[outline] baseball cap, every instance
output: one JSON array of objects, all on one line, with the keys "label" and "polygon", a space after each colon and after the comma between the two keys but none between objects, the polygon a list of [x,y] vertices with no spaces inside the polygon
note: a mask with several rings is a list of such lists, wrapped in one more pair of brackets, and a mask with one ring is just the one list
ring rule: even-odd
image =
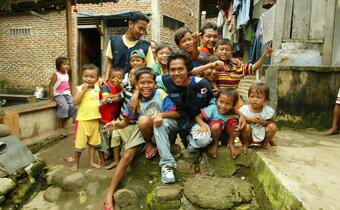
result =
[{"label": "baseball cap", "polygon": [[133,55],[137,54],[137,56],[143,59],[144,61],[146,56],[145,55],[145,54],[142,49],[136,49],[132,51],[130,55],[130,59]]}]

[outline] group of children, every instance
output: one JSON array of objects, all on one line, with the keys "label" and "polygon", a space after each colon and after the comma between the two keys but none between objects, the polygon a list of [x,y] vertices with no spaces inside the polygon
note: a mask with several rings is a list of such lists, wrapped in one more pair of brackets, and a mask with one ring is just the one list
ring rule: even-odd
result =
[{"label": "group of children", "polygon": [[[128,74],[118,67],[111,68],[108,81],[99,81],[99,68],[92,64],[87,64],[82,67],[82,85],[77,86],[73,102],[70,92],[67,73],[69,67],[67,58],[61,57],[56,60],[56,71],[53,75],[50,84],[50,97],[55,100],[58,106],[57,114],[64,128],[68,119],[76,114],[75,133],[75,163],[71,170],[78,170],[81,153],[89,144],[90,166],[96,168],[102,167],[108,150],[112,148],[114,159],[106,168],[111,169],[118,165],[120,155],[120,151],[146,142],[146,158],[153,158],[157,153],[157,149],[153,144],[153,138],[161,139],[166,134],[164,129],[160,129],[164,123],[176,127],[176,119],[180,118],[180,114],[176,110],[176,106],[164,90],[157,88],[156,76],[168,73],[169,69],[168,57],[172,52],[171,46],[160,44],[155,47],[154,55],[157,62],[150,67],[146,67],[144,51],[140,49],[132,51],[130,57],[131,70]],[[256,71],[263,63],[265,58],[270,56],[271,48],[266,48],[261,58],[254,64],[242,64],[239,60],[232,58],[232,43],[226,39],[208,42],[213,46],[213,50],[197,48],[197,38],[188,28],[181,28],[175,34],[175,41],[179,49],[186,52],[195,66],[190,74],[205,78],[212,86],[215,98],[210,105],[202,109],[195,119],[197,124],[191,129],[197,132],[191,139],[187,147],[195,149],[209,146],[208,154],[212,157],[216,157],[219,145],[229,145],[233,157],[235,158],[251,144],[260,144],[267,149],[276,144],[273,140],[276,130],[274,118],[274,110],[265,103],[269,100],[269,87],[262,83],[252,85],[249,89],[248,94],[249,104],[244,105],[243,100],[237,92],[238,84],[243,77]],[[237,135],[240,139],[243,147],[236,147],[234,142]],[[201,36],[205,36],[205,32],[211,33],[211,27],[201,31]],[[95,162],[95,152],[98,148],[100,160]],[[134,141],[129,141],[129,145],[124,144],[132,134]],[[241,119],[245,120],[246,124],[239,126]],[[78,107],[77,114],[74,104]]]},{"label": "group of children", "polygon": [[[84,64],[81,69],[81,76],[82,84],[75,88],[74,100],[71,95],[68,76],[69,66],[68,59],[64,57],[56,58],[56,70],[53,74],[49,87],[50,99],[57,103],[57,115],[61,120],[61,126],[65,127],[69,118],[75,117],[75,135],[74,142],[75,152],[72,165],[71,169],[75,171],[79,169],[79,161],[82,151],[89,145],[89,166],[95,168],[102,168],[105,164],[105,160],[110,151],[113,156],[113,161],[105,167],[108,169],[117,168],[105,196],[104,209],[112,209],[112,196],[118,184],[135,155],[143,151],[146,158],[150,159],[160,153],[161,179],[164,183],[172,183],[176,180],[171,168],[176,168],[176,162],[169,149],[172,141],[178,133],[188,150],[195,150],[206,147],[210,157],[217,158],[219,145],[229,145],[232,157],[236,158],[242,151],[246,152],[248,147],[252,144],[257,144],[268,150],[277,144],[273,140],[276,130],[274,117],[275,112],[267,103],[269,99],[269,88],[266,84],[258,83],[251,85],[248,91],[248,104],[245,104],[242,98],[237,91],[239,82],[243,77],[256,71],[264,62],[265,58],[271,56],[272,48],[266,48],[260,59],[254,64],[244,64],[232,57],[232,44],[230,40],[224,39],[218,40],[217,27],[209,23],[202,28],[200,35],[193,34],[190,30],[184,27],[175,32],[175,41],[180,51],[173,51],[171,47],[165,44],[156,45],[153,53],[156,63],[147,68],[146,55],[142,49],[134,49],[128,55],[130,71],[114,65],[105,75],[106,81],[100,79],[99,68],[93,64]],[[198,49],[197,44],[199,35],[201,37],[203,46]],[[240,140],[241,146],[234,144],[237,136]],[[187,129],[184,136],[180,134],[182,129]],[[95,157],[96,149],[99,154],[99,161]],[[190,103],[201,105],[196,107]]]}]

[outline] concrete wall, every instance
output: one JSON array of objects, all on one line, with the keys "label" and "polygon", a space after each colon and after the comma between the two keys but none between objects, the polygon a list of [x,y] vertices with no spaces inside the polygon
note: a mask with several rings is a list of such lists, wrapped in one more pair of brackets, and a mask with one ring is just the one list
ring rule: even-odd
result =
[{"label": "concrete wall", "polygon": [[46,133],[49,131],[53,131],[56,127],[57,118],[56,115],[56,111],[55,107],[51,108],[50,108],[37,111],[24,113],[19,115],[19,120],[20,134],[21,132],[20,138],[23,139],[36,136],[40,134]]},{"label": "concrete wall", "polygon": [[26,103],[26,104],[9,107],[4,108],[5,114],[4,124],[8,125],[11,130],[11,135],[14,135],[21,139],[23,139],[54,131],[57,127],[58,121],[56,114],[56,106],[55,102],[43,101],[41,102]]},{"label": "concrete wall", "polygon": [[269,85],[271,89],[271,101],[270,103],[276,111],[278,125],[282,127],[305,128],[312,128],[323,129],[331,126],[333,110],[338,90],[340,86],[340,68],[336,67],[311,67],[267,66],[260,70],[260,76],[261,80]]}]

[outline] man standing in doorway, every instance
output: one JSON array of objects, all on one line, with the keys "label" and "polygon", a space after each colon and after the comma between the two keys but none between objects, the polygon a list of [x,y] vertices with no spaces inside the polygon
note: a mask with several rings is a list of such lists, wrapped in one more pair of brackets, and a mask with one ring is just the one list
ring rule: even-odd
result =
[{"label": "man standing in doorway", "polygon": [[104,81],[108,80],[110,69],[114,66],[118,66],[124,69],[125,73],[129,73],[130,69],[130,55],[132,51],[138,49],[142,49],[146,57],[145,61],[146,61],[147,66],[151,66],[154,62],[152,51],[150,47],[150,42],[145,40],[141,39],[141,36],[146,35],[147,26],[149,22],[149,18],[140,11],[131,12],[130,18],[129,16],[128,21],[128,28],[127,32],[123,35],[117,36],[112,37],[109,42],[107,46],[106,55],[108,58],[105,68],[105,74]]}]

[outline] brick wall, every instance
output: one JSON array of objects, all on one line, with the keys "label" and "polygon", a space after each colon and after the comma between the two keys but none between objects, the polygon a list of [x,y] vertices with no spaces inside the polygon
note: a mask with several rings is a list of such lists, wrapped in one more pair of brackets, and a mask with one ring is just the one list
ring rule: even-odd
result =
[{"label": "brick wall", "polygon": [[197,29],[198,23],[199,5],[199,1],[195,0],[189,0],[185,1],[177,0],[161,0],[160,3],[160,15],[161,13],[160,20],[161,29],[160,32],[161,36],[161,41],[167,43],[172,46],[172,47],[177,48],[177,47],[174,41],[174,34],[175,30],[172,30],[168,28],[163,27],[163,15],[165,15],[185,23],[185,25],[189,28],[194,32],[198,32],[198,27]]},{"label": "brick wall", "polygon": [[[66,47],[66,29],[65,12],[53,12],[42,15],[48,19],[46,20],[32,15],[26,16],[4,17],[0,17],[0,75],[1,73],[0,83],[2,88],[1,92],[9,92],[14,93],[18,91],[22,93],[26,93],[33,92],[36,85],[48,85],[52,73],[55,69],[55,61],[56,57],[67,54]],[[11,35],[9,30],[16,28],[25,28],[29,29],[31,33],[28,35]]]},{"label": "brick wall", "polygon": [[256,75],[248,75],[250,76],[245,76],[240,82],[239,87],[239,91],[241,95],[246,102],[248,102],[248,90],[251,85],[256,82]]},{"label": "brick wall", "polygon": [[77,6],[78,12],[87,12],[106,13],[120,13],[128,11],[132,11],[136,10],[148,13],[149,12],[151,11],[151,1],[149,0],[120,0],[118,3],[110,2],[99,4],[78,4]]},{"label": "brick wall", "polygon": [[[67,50],[66,11],[56,11],[42,14],[47,20],[32,15],[5,17],[0,17],[0,92],[31,93],[34,91],[35,86],[42,85],[48,86],[52,74],[55,69],[55,59],[59,56],[67,56]],[[175,46],[174,39],[174,31],[163,27],[162,20],[163,14],[179,20],[194,31],[198,31],[197,27],[198,7],[199,1],[193,0],[184,1],[176,0],[160,0],[160,9],[161,41]],[[137,10],[147,13],[151,13],[151,0],[124,0],[117,3],[112,2],[99,4],[78,4],[77,7],[78,12],[113,13]],[[72,49],[70,58],[72,65],[73,86],[79,85],[79,80],[80,68],[77,63],[78,35],[77,22],[76,13],[73,12],[74,7],[72,7],[72,18],[71,22],[72,28]],[[112,34],[124,33],[123,28],[109,28],[104,39],[104,46],[102,52],[102,63],[105,64],[106,60],[105,53],[107,41]],[[31,29],[31,35],[23,36],[10,36],[10,28],[20,28],[22,27]],[[151,39],[151,27],[148,27],[148,35],[144,39]],[[14,91],[9,90],[11,87]]]}]

